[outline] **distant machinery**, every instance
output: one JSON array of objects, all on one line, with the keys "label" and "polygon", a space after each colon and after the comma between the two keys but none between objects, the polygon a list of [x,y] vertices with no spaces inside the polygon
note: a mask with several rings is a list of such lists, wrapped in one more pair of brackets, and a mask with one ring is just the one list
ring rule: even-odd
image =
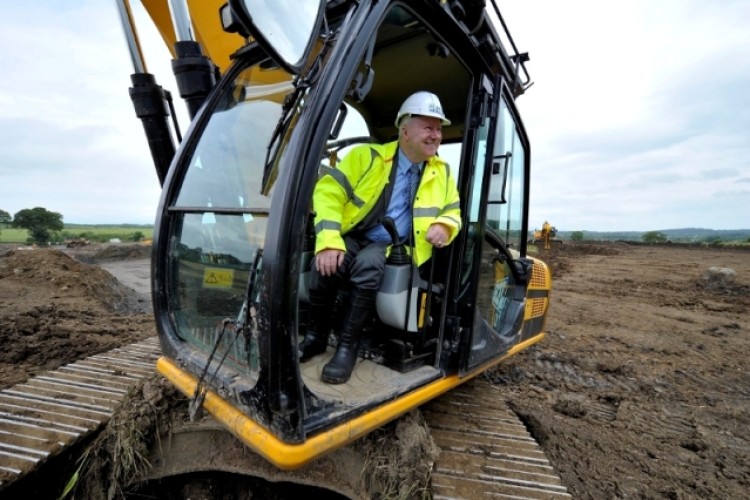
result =
[{"label": "distant machinery", "polygon": [[529,244],[536,244],[539,242],[544,242],[544,249],[547,250],[551,248],[551,243],[563,244],[562,240],[558,239],[555,239],[557,232],[556,227],[550,225],[548,221],[545,221],[543,225],[541,230],[534,230],[533,234],[533,238],[529,240]]}]

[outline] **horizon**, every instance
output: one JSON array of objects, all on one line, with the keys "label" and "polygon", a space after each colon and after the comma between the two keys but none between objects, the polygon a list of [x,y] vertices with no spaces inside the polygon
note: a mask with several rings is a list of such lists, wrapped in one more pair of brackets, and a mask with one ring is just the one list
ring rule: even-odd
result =
[{"label": "horizon", "polygon": [[[584,232],[613,233],[634,232],[667,231],[689,230],[704,231],[742,232],[750,232],[750,227],[746,228],[741,228],[719,229],[714,228],[693,226],[664,228],[660,229],[609,229],[605,230],[595,229],[566,229],[553,225],[558,231],[567,232],[583,231]],[[155,223],[138,223],[132,222],[110,223],[90,223],[68,222],[63,221],[63,225],[92,226],[141,226],[154,227]],[[529,225],[529,231],[541,228]]]},{"label": "horizon", "polygon": [[[744,228],[717,228],[701,226],[690,226],[674,227],[651,229],[594,229],[580,228],[570,229],[564,228],[552,223],[551,224],[559,232],[574,232],[578,231],[602,233],[642,233],[654,231],[683,231],[687,230],[700,231],[735,232],[750,232],[750,227]],[[63,226],[84,226],[88,227],[97,226],[107,227],[124,226],[147,227],[154,228],[155,222],[66,222],[63,215]],[[529,231],[537,230],[541,229],[541,225],[529,224]],[[15,215],[11,213],[11,218]],[[8,227],[4,229],[12,229]]]}]

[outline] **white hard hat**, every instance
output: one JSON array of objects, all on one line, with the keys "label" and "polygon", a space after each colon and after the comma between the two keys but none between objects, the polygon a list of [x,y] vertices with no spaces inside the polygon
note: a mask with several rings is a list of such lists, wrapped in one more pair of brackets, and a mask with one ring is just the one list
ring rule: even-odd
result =
[{"label": "white hard hat", "polygon": [[435,94],[425,91],[420,91],[411,95],[404,101],[399,110],[395,122],[397,128],[401,120],[404,116],[411,115],[418,115],[439,118],[442,122],[442,124],[447,126],[452,123],[444,116],[441,104],[438,98]]}]

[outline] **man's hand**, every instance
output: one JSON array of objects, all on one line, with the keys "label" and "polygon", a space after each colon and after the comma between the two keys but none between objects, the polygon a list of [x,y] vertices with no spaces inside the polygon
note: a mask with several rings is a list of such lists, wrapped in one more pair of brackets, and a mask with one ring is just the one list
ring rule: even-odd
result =
[{"label": "man's hand", "polygon": [[445,246],[449,239],[450,235],[450,229],[447,225],[440,223],[433,223],[429,228],[427,232],[426,239],[429,242],[436,248],[441,248]]},{"label": "man's hand", "polygon": [[322,276],[331,276],[335,275],[339,266],[343,263],[345,252],[337,249],[324,249],[315,256],[316,267]]}]

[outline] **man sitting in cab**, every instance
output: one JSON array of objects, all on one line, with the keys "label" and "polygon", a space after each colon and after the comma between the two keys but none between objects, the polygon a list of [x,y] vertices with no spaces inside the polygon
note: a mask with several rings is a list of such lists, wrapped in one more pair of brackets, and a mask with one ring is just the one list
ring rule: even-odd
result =
[{"label": "man sitting in cab", "polygon": [[301,363],[325,352],[332,319],[333,306],[340,286],[348,286],[350,290],[349,308],[345,311],[336,351],[322,371],[322,380],[333,385],[348,382],[354,367],[363,329],[372,316],[385,267],[387,249],[393,242],[381,221],[390,217],[395,223],[399,238],[411,246],[413,262],[419,267],[431,258],[433,247],[442,248],[453,241],[461,227],[459,195],[448,165],[436,155],[442,138],[442,126],[451,124],[444,114],[438,97],[430,92],[420,91],[413,94],[404,101],[397,115],[398,140],[384,144],[366,144],[356,147],[334,168],[329,169],[319,179],[313,195],[316,239],[310,286],[310,321],[304,339],[299,345],[299,358]]}]

